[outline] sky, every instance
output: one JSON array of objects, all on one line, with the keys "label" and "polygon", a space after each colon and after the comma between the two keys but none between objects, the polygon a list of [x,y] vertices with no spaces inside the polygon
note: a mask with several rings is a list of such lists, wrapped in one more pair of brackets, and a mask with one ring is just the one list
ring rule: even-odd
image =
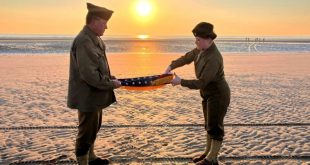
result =
[{"label": "sky", "polygon": [[214,24],[216,33],[220,36],[310,36],[310,0],[86,0],[0,0],[0,34],[22,34],[75,35],[81,30],[85,23],[85,17],[87,13],[86,2],[89,2],[99,6],[103,6],[114,11],[113,15],[109,22],[105,35],[114,36],[136,36],[140,35],[157,36],[192,36],[191,31],[195,25],[201,22],[209,22]]}]

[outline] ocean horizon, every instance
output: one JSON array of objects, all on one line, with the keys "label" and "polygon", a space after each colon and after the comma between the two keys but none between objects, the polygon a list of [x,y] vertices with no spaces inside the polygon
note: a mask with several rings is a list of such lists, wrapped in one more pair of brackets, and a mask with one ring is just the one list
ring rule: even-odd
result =
[{"label": "ocean horizon", "polygon": [[[270,52],[275,53],[306,53],[310,52],[310,37],[304,36],[300,37],[296,36],[220,36],[215,41],[215,42],[220,51],[224,53],[266,53]],[[133,36],[102,36],[107,48],[107,53],[136,53],[141,54],[164,53],[185,53],[195,47],[194,41],[194,37],[186,36],[156,36],[145,39],[140,39]],[[73,40],[75,36],[73,35],[16,35],[0,34],[0,55],[41,54],[68,54]]]}]

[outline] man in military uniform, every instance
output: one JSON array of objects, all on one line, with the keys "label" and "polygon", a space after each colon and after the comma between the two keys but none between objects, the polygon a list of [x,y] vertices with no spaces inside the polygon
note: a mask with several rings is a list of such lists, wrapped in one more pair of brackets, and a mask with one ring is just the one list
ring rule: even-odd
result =
[{"label": "man in military uniform", "polygon": [[68,100],[67,104],[69,108],[78,109],[78,119],[79,123],[78,128],[78,133],[76,139],[75,153],[77,158],[78,164],[82,165],[91,164],[109,164],[108,159],[102,159],[96,156],[94,152],[94,145],[97,134],[101,126],[102,118],[102,110],[117,101],[116,100],[113,90],[121,86],[121,84],[115,77],[111,75],[105,51],[105,46],[100,37],[107,28],[107,21],[111,18],[113,11],[88,3],[87,4],[88,13],[86,17],[86,24],[84,27],[74,40],[70,52],[70,63],[68,95]]},{"label": "man in military uniform", "polygon": [[195,80],[185,80],[176,75],[172,81],[172,85],[179,85],[193,89],[199,89],[202,99],[203,99],[202,104],[205,123],[205,128],[207,132],[206,137],[207,140],[205,152],[199,156],[192,159],[198,165],[218,165],[217,156],[219,151],[224,137],[224,127],[223,120],[230,102],[230,89],[225,79],[222,55],[218,50],[213,40],[217,37],[213,30],[213,25],[206,22],[201,22],[192,31],[196,39],[196,43],[197,47],[171,63],[167,68],[165,72],[168,73],[174,69],[189,63],[194,62],[196,78]]}]

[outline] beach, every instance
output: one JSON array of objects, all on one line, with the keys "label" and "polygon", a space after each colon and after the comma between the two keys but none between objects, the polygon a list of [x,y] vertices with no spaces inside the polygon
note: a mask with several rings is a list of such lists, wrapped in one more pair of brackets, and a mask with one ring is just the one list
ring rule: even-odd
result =
[{"label": "beach", "polygon": [[[298,164],[303,165],[310,164],[310,70],[310,53],[266,53],[223,53],[226,78],[231,88],[231,103],[224,122],[226,134],[219,156],[221,164]],[[75,137],[77,132],[77,111],[66,108],[66,101],[68,85],[69,58],[68,54],[34,55],[0,55],[0,74],[1,78],[0,99],[0,164],[19,163],[35,163],[31,161],[46,161],[61,157],[61,161],[71,163],[75,161],[74,148]],[[204,151],[205,137],[201,104],[201,98],[198,91],[176,86],[167,85],[159,89],[148,91],[130,91],[123,89],[115,90],[117,103],[104,110],[103,115],[103,123],[96,142],[96,152],[98,156],[111,158],[113,164],[194,164],[188,159]],[[125,78],[159,74],[163,73],[172,60],[181,57],[181,53],[157,54],[145,53],[110,53],[108,57],[111,73],[118,78]],[[176,74],[185,79],[195,79],[193,64],[174,70]]]}]

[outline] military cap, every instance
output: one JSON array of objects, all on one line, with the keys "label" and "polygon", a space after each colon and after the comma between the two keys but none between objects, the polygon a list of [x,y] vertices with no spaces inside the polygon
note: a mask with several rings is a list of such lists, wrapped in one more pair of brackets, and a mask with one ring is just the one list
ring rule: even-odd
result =
[{"label": "military cap", "polygon": [[103,7],[97,6],[93,4],[89,3],[87,3],[88,14],[92,14],[101,18],[108,21],[111,18],[113,11],[105,8]]},{"label": "military cap", "polygon": [[192,31],[193,35],[196,37],[207,38],[205,39],[210,38],[214,40],[217,36],[215,32],[213,30],[213,25],[210,23],[204,22],[200,22],[202,23],[197,24]]}]

